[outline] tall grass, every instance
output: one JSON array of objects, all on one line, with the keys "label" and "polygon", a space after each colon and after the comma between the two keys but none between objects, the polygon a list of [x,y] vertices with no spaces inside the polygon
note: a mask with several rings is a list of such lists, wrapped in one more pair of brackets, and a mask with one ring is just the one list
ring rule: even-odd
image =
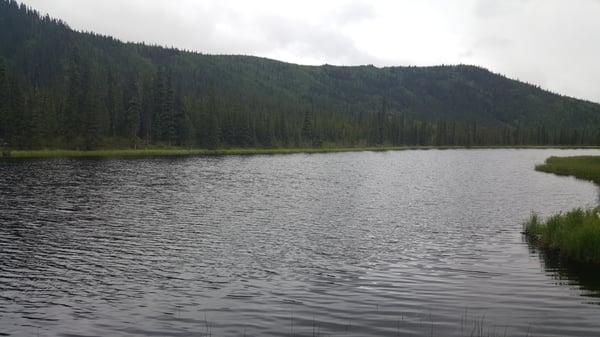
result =
[{"label": "tall grass", "polygon": [[[525,223],[525,233],[530,241],[540,248],[556,252],[561,256],[574,261],[586,263],[600,264],[600,208],[586,210],[579,208],[568,212],[555,215],[543,221],[535,214]],[[600,184],[600,156],[576,156],[572,157],[549,157],[544,164],[534,167],[538,171],[566,176],[570,176]]]},{"label": "tall grass", "polygon": [[543,221],[534,213],[525,224],[525,233],[530,241],[540,248],[558,252],[560,255],[578,262],[600,264],[600,209],[592,209],[586,210],[579,208],[568,212],[555,215]]},{"label": "tall grass", "polygon": [[538,171],[557,174],[557,175],[572,176],[581,179],[592,181],[597,184],[600,184],[600,156],[576,156],[574,157],[551,157],[546,160],[544,164],[538,165],[534,168]]},{"label": "tall grass", "polygon": [[[327,144],[322,147],[312,148],[278,148],[274,147],[268,148],[262,148],[258,147],[250,148],[222,148],[214,150],[204,149],[194,149],[178,147],[153,147],[137,149],[118,149],[111,148],[87,151],[75,150],[48,149],[44,150],[12,150],[5,148],[0,148],[0,159],[7,158],[99,158],[122,157],[150,157],[173,156],[213,156],[236,155],[266,155],[304,153],[321,153],[344,152],[373,151],[427,150],[432,149],[437,149],[441,150],[450,149],[545,149],[551,147],[545,146],[473,146],[469,147],[461,146],[340,146],[333,144]],[[583,148],[585,147],[554,146],[551,148]]]},{"label": "tall grass", "polygon": [[2,157],[9,158],[99,158],[122,157],[149,157],[204,156],[245,155],[273,155],[278,154],[311,153],[348,152],[359,151],[383,151],[417,149],[429,149],[432,147],[420,147],[334,147],[312,148],[231,148],[211,150],[207,149],[190,149],[173,147],[169,148],[126,149],[114,149],[85,151],[75,150],[14,150],[4,155],[0,155],[0,160]]}]

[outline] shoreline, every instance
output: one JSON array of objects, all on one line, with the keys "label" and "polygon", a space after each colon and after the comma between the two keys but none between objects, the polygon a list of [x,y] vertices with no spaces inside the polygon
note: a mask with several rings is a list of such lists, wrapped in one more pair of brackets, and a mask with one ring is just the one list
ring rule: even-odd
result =
[{"label": "shoreline", "polygon": [[0,153],[0,159],[33,159],[56,158],[127,158],[172,157],[217,156],[242,155],[262,155],[305,154],[359,152],[377,152],[419,150],[445,150],[468,149],[558,149],[562,150],[573,149],[600,149],[600,146],[388,146],[379,147],[334,147],[312,148],[226,148],[213,150],[205,149],[165,148],[130,149],[118,149],[90,150],[86,151],[53,149],[39,150],[16,150],[10,151],[10,155],[6,156]]},{"label": "shoreline", "polygon": [[[600,266],[600,207],[588,209],[578,208],[565,212],[560,212],[546,219],[541,219],[534,213],[524,224],[524,232],[529,242],[539,249],[545,252],[553,252],[566,259],[592,266],[596,269]],[[571,176],[577,179],[589,181],[598,186],[600,185],[600,156],[575,156],[573,157],[551,157],[546,159],[544,163],[536,166],[534,170],[560,176]]]}]

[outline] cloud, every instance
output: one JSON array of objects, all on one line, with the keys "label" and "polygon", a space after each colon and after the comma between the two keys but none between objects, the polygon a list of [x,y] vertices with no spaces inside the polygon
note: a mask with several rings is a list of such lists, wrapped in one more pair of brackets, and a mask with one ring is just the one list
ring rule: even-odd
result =
[{"label": "cloud", "polygon": [[345,4],[336,9],[333,14],[337,23],[343,25],[351,23],[361,22],[367,20],[374,19],[376,15],[372,5],[364,2],[350,2],[352,3]]},{"label": "cloud", "polygon": [[556,0],[512,0],[502,1],[480,0],[473,5],[473,15],[469,16],[462,35],[466,52],[465,57],[469,62],[481,64],[494,70],[525,81],[537,84],[552,91],[600,102],[600,88],[592,83],[600,79],[600,65],[593,59],[600,59],[600,45],[594,42],[600,40],[600,1],[594,0],[571,2]]}]

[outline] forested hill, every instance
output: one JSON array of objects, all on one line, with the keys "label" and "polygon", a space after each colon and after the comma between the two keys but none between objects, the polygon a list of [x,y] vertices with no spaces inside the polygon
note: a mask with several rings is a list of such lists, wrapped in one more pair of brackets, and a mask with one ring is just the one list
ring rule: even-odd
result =
[{"label": "forested hill", "polygon": [[81,148],[139,146],[151,144],[192,146],[205,148],[246,146],[401,145],[528,145],[543,144],[580,145],[600,144],[600,105],[554,94],[473,66],[399,67],[376,68],[372,67],[302,66],[249,56],[215,56],[139,44],[125,43],[109,37],[74,31],[61,21],[40,14],[12,0],[0,0],[0,140],[15,148]]}]

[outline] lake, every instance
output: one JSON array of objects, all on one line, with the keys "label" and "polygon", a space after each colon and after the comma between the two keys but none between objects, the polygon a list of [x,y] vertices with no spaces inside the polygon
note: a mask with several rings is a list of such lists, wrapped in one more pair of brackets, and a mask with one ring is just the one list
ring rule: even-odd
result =
[{"label": "lake", "polygon": [[592,336],[600,332],[600,277],[540,255],[521,237],[522,224],[534,210],[544,216],[573,207],[598,205],[598,188],[591,183],[534,171],[534,165],[553,155],[600,154],[598,150],[447,150],[179,158],[74,160],[62,159],[0,162],[0,336],[383,336],[469,336],[473,335],[544,336]]}]

